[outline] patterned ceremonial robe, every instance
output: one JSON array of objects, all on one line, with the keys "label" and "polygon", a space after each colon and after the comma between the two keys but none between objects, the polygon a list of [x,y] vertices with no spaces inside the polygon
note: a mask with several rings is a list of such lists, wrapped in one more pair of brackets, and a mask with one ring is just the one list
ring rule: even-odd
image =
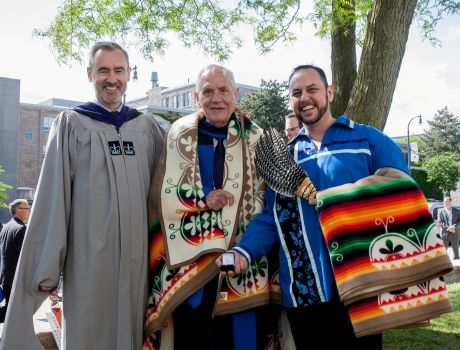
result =
[{"label": "patterned ceremonial robe", "polygon": [[[235,200],[233,206],[226,206],[220,211],[213,211],[206,206],[200,172],[198,154],[198,123],[205,115],[201,112],[184,117],[174,123],[168,133],[165,150],[159,170],[152,185],[149,199],[150,241],[150,291],[145,328],[146,337],[163,328],[168,327],[166,319],[178,305],[218,274],[218,269],[214,261],[218,255],[240,240],[251,218],[263,208],[263,186],[261,180],[257,177],[254,162],[256,144],[262,130],[236,109],[235,114],[231,117],[228,127],[223,189],[232,193]],[[268,260],[264,257],[255,261],[246,272],[232,278],[227,277],[222,280],[214,315],[233,313],[269,303],[269,289],[278,290],[276,278],[268,275]]]}]

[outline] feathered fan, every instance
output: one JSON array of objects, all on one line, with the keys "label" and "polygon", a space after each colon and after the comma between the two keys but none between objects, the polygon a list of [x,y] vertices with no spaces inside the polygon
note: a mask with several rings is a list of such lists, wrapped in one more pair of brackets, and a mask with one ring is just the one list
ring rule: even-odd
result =
[{"label": "feathered fan", "polygon": [[297,165],[288,150],[286,141],[280,133],[276,129],[270,128],[269,130],[265,130],[258,142],[256,148],[256,166],[261,176],[268,185],[277,192],[290,197],[297,196],[302,197],[308,200],[316,197],[316,190],[309,178],[307,173]]}]

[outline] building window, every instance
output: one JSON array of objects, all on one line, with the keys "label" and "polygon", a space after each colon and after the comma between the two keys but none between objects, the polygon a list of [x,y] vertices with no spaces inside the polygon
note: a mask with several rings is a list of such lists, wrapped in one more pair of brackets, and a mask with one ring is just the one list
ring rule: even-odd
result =
[{"label": "building window", "polygon": [[184,93],[182,94],[183,100],[183,106],[186,107],[190,105],[190,103],[188,97],[188,93]]},{"label": "building window", "polygon": [[52,123],[53,125],[54,118],[52,117],[44,117],[43,120],[43,132],[45,133],[49,133]]},{"label": "building window", "polygon": [[33,137],[33,133],[31,132],[24,132],[24,141],[32,141]]},{"label": "building window", "polygon": [[172,99],[173,100],[172,103],[173,103],[172,107],[176,109],[178,108],[178,95],[174,95]]},{"label": "building window", "polygon": [[191,106],[193,103],[192,96],[192,92],[189,92],[187,93],[188,97],[188,106]]}]

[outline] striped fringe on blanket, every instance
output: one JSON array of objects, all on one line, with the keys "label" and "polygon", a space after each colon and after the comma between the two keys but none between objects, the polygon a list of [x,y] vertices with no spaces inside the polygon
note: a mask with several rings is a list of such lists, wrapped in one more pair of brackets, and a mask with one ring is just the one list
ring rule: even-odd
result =
[{"label": "striped fringe on blanket", "polygon": [[318,205],[320,213],[320,221],[328,248],[340,297],[343,303],[347,306],[357,337],[379,332],[385,329],[403,326],[429,319],[452,310],[445,284],[439,277],[451,271],[452,265],[429,211],[425,197],[415,182],[407,177],[372,185],[363,185],[321,196]]}]

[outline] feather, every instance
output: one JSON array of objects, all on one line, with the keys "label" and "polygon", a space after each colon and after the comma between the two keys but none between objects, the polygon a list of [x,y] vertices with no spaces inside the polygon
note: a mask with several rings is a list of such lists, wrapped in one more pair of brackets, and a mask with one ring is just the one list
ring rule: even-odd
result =
[{"label": "feather", "polygon": [[269,130],[265,130],[258,142],[256,148],[256,165],[260,175],[271,188],[277,192],[287,196],[299,196],[308,200],[316,197],[316,190],[310,180],[307,173],[297,165],[292,156],[288,150],[286,140],[276,129],[270,128]]}]

